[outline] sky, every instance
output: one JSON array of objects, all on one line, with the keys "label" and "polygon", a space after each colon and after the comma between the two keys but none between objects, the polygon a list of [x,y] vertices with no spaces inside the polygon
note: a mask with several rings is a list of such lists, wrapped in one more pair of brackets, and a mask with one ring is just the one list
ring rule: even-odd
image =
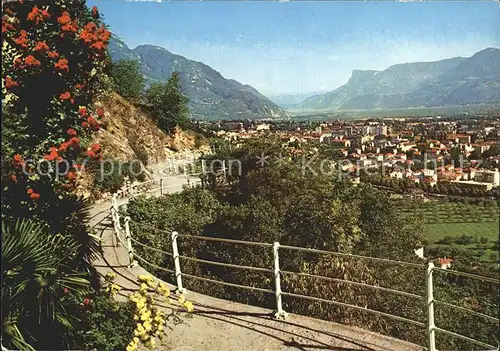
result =
[{"label": "sky", "polygon": [[190,2],[184,1],[162,2],[87,0],[88,5],[98,7],[111,31],[124,40],[131,49],[141,44],[151,44],[163,47],[172,52],[209,65],[224,76],[251,85],[267,96],[274,97],[281,95],[309,95],[333,90],[347,82],[353,69],[382,70],[398,63],[436,60],[458,56],[468,57],[487,47],[500,47],[500,4],[493,2],[396,2],[308,1],[296,2],[232,1]]}]

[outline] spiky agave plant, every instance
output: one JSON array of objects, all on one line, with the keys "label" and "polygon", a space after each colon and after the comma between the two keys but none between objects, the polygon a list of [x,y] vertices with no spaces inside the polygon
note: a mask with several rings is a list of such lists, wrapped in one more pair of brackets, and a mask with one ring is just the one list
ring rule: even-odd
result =
[{"label": "spiky agave plant", "polygon": [[2,221],[2,251],[1,262],[2,266],[1,293],[2,319],[2,339],[5,346],[23,350],[33,350],[40,347],[63,330],[71,329],[76,319],[74,312],[76,301],[81,301],[90,290],[90,285],[86,274],[74,271],[71,267],[72,257],[78,254],[81,244],[70,235],[52,234],[42,225],[27,218],[10,225]]}]

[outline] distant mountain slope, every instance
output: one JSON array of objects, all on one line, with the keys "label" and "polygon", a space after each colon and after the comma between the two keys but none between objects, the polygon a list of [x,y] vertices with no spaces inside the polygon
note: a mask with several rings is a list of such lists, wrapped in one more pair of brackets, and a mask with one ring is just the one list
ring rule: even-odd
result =
[{"label": "distant mountain slope", "polygon": [[191,117],[199,119],[229,119],[236,118],[240,119],[273,118],[282,118],[287,116],[283,110],[251,86],[244,85],[234,80],[224,78],[221,74],[205,64],[172,53],[163,48],[151,45],[141,45],[132,50],[122,41],[113,36],[108,49],[113,60],[130,59],[139,60],[142,71],[148,83],[156,81],[166,81],[174,71],[180,72],[182,88],[189,99]]},{"label": "distant mountain slope", "polygon": [[358,109],[427,107],[488,103],[496,103],[500,101],[500,49],[488,48],[477,53],[469,58],[454,58],[433,62],[424,62],[400,64],[392,66],[383,71],[366,71],[354,70],[348,83],[333,91],[325,94],[310,97],[291,109],[295,111],[304,110],[310,111],[319,110],[348,109]]}]

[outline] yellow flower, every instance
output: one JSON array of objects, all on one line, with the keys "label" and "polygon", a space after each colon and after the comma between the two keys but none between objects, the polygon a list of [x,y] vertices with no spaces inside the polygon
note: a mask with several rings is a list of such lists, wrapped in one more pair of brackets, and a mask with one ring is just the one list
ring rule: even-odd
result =
[{"label": "yellow flower", "polygon": [[152,312],[148,311],[147,312],[141,315],[141,320],[144,321],[148,320],[151,315],[151,313]]},{"label": "yellow flower", "polygon": [[187,301],[184,304],[184,306],[187,310],[187,312],[191,312],[190,313],[194,311],[194,307],[192,303],[193,302]]},{"label": "yellow flower", "polygon": [[135,351],[137,349],[137,345],[135,344],[130,344],[126,347],[126,351]]},{"label": "yellow flower", "polygon": [[185,301],[185,297],[182,295],[180,295],[178,299],[179,304],[183,304]]},{"label": "yellow flower", "polygon": [[152,349],[155,348],[156,344],[156,341],[152,338],[148,340],[149,341],[145,343],[145,346]]},{"label": "yellow flower", "polygon": [[141,299],[142,300],[137,301],[136,304],[137,309],[139,309],[139,310],[145,307],[145,301]]},{"label": "yellow flower", "polygon": [[110,280],[114,280],[116,278],[116,274],[113,272],[108,272],[106,275],[106,279]]}]

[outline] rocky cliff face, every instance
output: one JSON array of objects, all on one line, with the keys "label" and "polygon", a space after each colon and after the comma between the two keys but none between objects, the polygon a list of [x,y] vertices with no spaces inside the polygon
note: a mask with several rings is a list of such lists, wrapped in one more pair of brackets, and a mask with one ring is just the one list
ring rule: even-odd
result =
[{"label": "rocky cliff face", "polygon": [[[98,131],[91,142],[101,144],[103,151],[103,159],[119,160],[124,162],[138,160],[148,169],[154,168],[158,164],[164,164],[168,159],[177,158],[184,154],[199,154],[203,152],[210,152],[205,140],[190,131],[185,131],[178,129],[170,136],[158,128],[155,123],[148,114],[130,103],[114,92],[113,94],[98,104],[104,108],[105,113],[101,120],[102,128]],[[96,196],[92,191],[92,176],[84,171],[80,178],[78,194],[85,197]]]},{"label": "rocky cliff face", "polygon": [[434,107],[475,104],[496,103],[500,100],[500,49],[488,48],[477,53],[469,58],[458,57],[434,62],[423,62],[399,64],[382,71],[369,71],[353,70],[350,81],[334,91],[308,98],[298,105],[290,109],[295,111],[366,109],[380,109],[423,107]]}]

